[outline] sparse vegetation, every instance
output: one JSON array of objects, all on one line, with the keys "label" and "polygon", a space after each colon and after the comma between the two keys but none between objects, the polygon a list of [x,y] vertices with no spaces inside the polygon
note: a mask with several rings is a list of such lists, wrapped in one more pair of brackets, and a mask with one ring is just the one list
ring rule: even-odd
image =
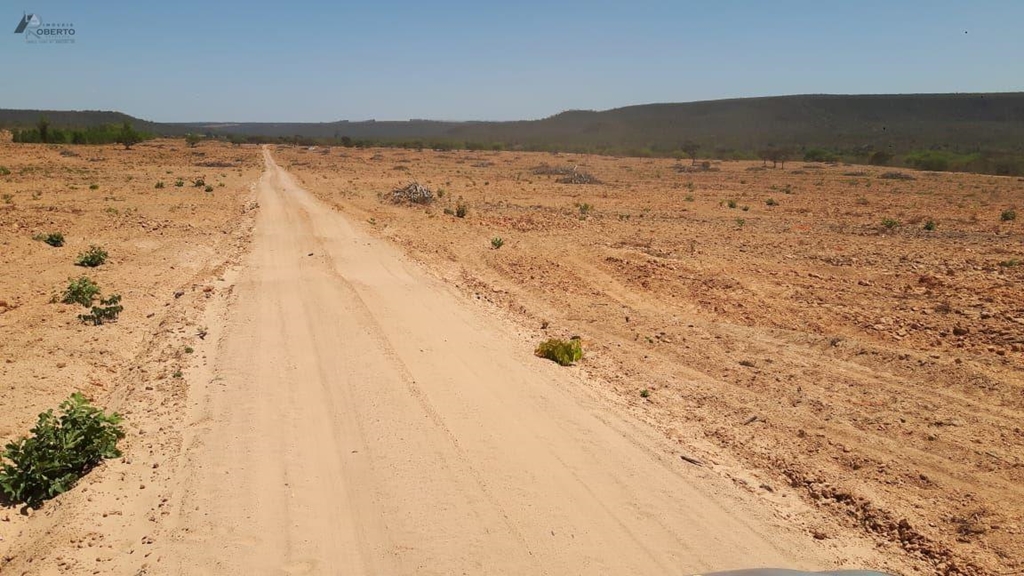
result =
[{"label": "sparse vegetation", "polygon": [[101,299],[98,306],[92,306],[90,313],[79,315],[79,319],[84,323],[90,323],[95,326],[101,325],[107,322],[112,322],[116,321],[119,315],[123,310],[123,306],[120,305],[121,297],[120,295],[115,294],[105,299]]},{"label": "sparse vegetation", "polygon": [[928,219],[923,226],[923,229],[927,231],[933,231],[937,228],[937,224],[934,220]]},{"label": "sparse vegetation", "polygon": [[504,240],[500,237],[495,237],[491,239],[491,244],[492,248],[496,250],[501,248],[504,244]]},{"label": "sparse vegetation", "polygon": [[185,136],[185,140],[186,144],[189,148],[194,148],[201,142],[201,137],[197,134],[190,133]]},{"label": "sparse vegetation", "polygon": [[908,181],[917,180],[914,176],[905,172],[895,171],[888,171],[890,172],[885,172],[878,176],[882,179],[893,180],[901,180]]},{"label": "sparse vegetation", "polygon": [[205,187],[206,185],[204,178],[195,178],[193,182],[193,187],[199,188],[201,187]]},{"label": "sparse vegetation", "polygon": [[144,137],[136,131],[130,122],[124,121],[116,139],[116,143],[123,145],[126,151],[134,145],[142,141]]},{"label": "sparse vegetation", "polygon": [[212,193],[214,190],[213,186],[207,185],[204,189],[205,192],[208,193]]},{"label": "sparse vegetation", "polygon": [[884,228],[888,230],[894,230],[900,226],[900,222],[892,218],[884,218],[881,223]]},{"label": "sparse vegetation", "polygon": [[158,181],[155,185],[155,189],[161,189],[165,188],[165,185],[163,181]]},{"label": "sparse vegetation", "polygon": [[771,207],[779,205],[778,204],[778,202],[774,199],[769,197],[766,201],[766,205]]},{"label": "sparse vegetation", "polygon": [[550,339],[543,342],[539,345],[535,351],[536,356],[551,360],[563,366],[568,366],[582,359],[583,354],[581,341],[579,337],[573,337],[568,340],[554,339]]},{"label": "sparse vegetation", "polygon": [[86,267],[96,267],[104,264],[109,254],[101,247],[97,245],[91,245],[89,249],[79,254],[75,265]]},{"label": "sparse vegetation", "polygon": [[727,201],[727,204],[728,208],[733,209],[737,208],[738,203],[734,200],[731,199]]},{"label": "sparse vegetation", "polygon": [[89,307],[95,298],[100,292],[99,286],[86,276],[81,276],[76,279],[69,279],[69,283],[60,301],[65,304],[79,304],[85,307]]},{"label": "sparse vegetation", "polygon": [[51,233],[37,235],[33,237],[34,240],[41,241],[52,247],[62,247],[65,243],[65,238],[62,232],[49,232]]},{"label": "sparse vegetation", "polygon": [[577,203],[576,206],[578,210],[580,219],[585,219],[591,212],[593,208],[589,203]]},{"label": "sparse vegetation", "polygon": [[179,187],[179,188],[184,186],[184,180],[180,178],[178,178],[175,182],[175,187]]},{"label": "sparse vegetation", "polygon": [[118,413],[108,414],[90,404],[82,394],[76,392],[59,406],[59,417],[49,410],[40,414],[30,436],[24,437],[7,444],[0,460],[0,488],[6,501],[36,507],[45,501],[71,489],[77,481],[105,459],[120,457],[121,453],[117,447],[118,441],[125,437],[120,424],[122,420]]},{"label": "sparse vegetation", "polygon": [[91,183],[89,187],[90,190],[97,190],[99,189],[99,185],[95,183]]},{"label": "sparse vegetation", "polygon": [[459,218],[465,218],[468,214],[469,208],[468,204],[460,199],[457,203],[454,213],[455,216]]},{"label": "sparse vegetation", "polygon": [[1016,214],[1015,210],[1011,209],[1007,209],[1002,212],[999,219],[1003,222],[1008,222],[1016,220]]},{"label": "sparse vegetation", "polygon": [[651,391],[647,388],[645,388],[640,391],[640,397],[646,399],[650,397],[651,393]]}]

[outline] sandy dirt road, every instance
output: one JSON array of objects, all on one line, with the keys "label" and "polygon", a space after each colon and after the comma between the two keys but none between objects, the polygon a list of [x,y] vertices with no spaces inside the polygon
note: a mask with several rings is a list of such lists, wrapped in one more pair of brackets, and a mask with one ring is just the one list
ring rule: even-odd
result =
[{"label": "sandy dirt road", "polygon": [[766,565],[818,569],[864,561],[872,553],[834,540],[826,545],[787,527],[775,511],[709,472],[679,460],[660,435],[613,413],[601,400],[578,385],[579,373],[533,357],[524,342],[498,321],[469,306],[445,286],[409,263],[387,244],[364,235],[341,215],[298,187],[265,150],[267,171],[258,186],[259,209],[251,253],[240,275],[207,375],[194,378],[192,432],[171,492],[174,512],[160,521],[168,535],[151,551],[149,573],[286,574],[677,574]]}]

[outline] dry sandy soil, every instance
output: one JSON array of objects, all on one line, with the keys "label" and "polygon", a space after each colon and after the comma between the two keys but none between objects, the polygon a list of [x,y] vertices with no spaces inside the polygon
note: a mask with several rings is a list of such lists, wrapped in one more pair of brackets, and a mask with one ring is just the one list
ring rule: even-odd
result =
[{"label": "dry sandy soil", "polygon": [[[726,163],[707,173],[680,173],[672,161],[506,153],[275,149],[265,162],[258,149],[157,141],[127,152],[109,148],[54,148],[0,144],[0,192],[13,195],[0,209],[0,301],[0,440],[26,432],[37,414],[78,389],[127,417],[126,457],[97,468],[73,490],[34,511],[0,508],[0,572],[16,574],[299,573],[681,573],[764,565],[807,568],[868,567],[903,574],[991,574],[1022,570],[1024,343],[1022,224],[999,221],[1001,210],[1024,204],[1021,181],[976,176],[916,174],[916,181],[882,179],[877,168],[792,165],[767,172],[750,163]],[[121,292],[126,310],[115,325],[83,326],[73,307],[49,302],[79,269],[73,255],[93,242],[109,249],[111,260],[90,274],[107,293]],[[582,335],[587,357],[566,370],[530,355],[541,337]],[[394,206],[377,197],[414,179],[446,193],[433,207]],[[590,171],[605,183],[573,186],[533,172],[540,164]],[[30,238],[55,229],[66,233],[68,245],[54,249]],[[464,220],[444,213],[461,197],[470,207]],[[189,186],[200,175],[215,191]]]},{"label": "dry sandy soil", "polygon": [[[201,309],[214,294],[210,283],[247,245],[253,192],[250,187],[263,169],[257,150],[208,145],[193,151],[177,140],[143,143],[128,151],[113,147],[11,145],[9,135],[0,134],[0,164],[11,173],[0,176],[0,381],[0,443],[27,433],[40,412],[54,407],[77,390],[104,406],[127,413],[130,436],[128,454],[173,449],[174,439],[164,434],[147,440],[138,435],[147,425],[134,415],[154,412],[174,414],[185,398],[186,384],[179,371],[189,362],[186,348],[197,345]],[[65,503],[59,498],[36,512],[0,507],[0,571],[7,575],[14,548],[59,523],[75,523],[60,512]],[[116,323],[88,327],[77,319],[87,309],[51,301],[65,289],[70,277],[92,277],[105,296],[120,293],[124,310]],[[92,269],[75,266],[77,255],[95,243],[110,253],[106,264]],[[67,241],[62,248],[51,247],[32,236],[61,231]],[[88,548],[92,535],[57,543],[55,557],[66,548]],[[108,521],[82,516],[83,534],[92,534]],[[103,518],[123,513],[112,505]],[[198,177],[213,189],[193,186]]]},{"label": "dry sandy soil", "polygon": [[[816,506],[828,519],[799,519],[816,538],[828,540],[855,529],[871,536],[882,551],[913,563],[919,571],[946,574],[1007,573],[1024,568],[1024,223],[1000,220],[1003,209],[1024,210],[1024,184],[1018,179],[959,174],[912,173],[913,180],[883,178],[883,168],[790,164],[783,170],[763,170],[760,163],[721,163],[711,172],[689,172],[674,161],[540,154],[282,148],[276,155],[306,188],[364,223],[376,236],[392,240],[451,284],[530,330],[534,337],[582,335],[587,350],[582,366],[592,385],[611,391],[619,406],[658,428],[684,454],[698,459],[748,491],[772,502],[790,493]],[[445,193],[432,207],[390,205],[378,197],[413,180]],[[592,185],[558,184],[542,167],[586,170],[603,183]],[[470,207],[465,220],[450,215],[461,197]],[[491,238],[502,237],[505,246],[492,250]]]}]

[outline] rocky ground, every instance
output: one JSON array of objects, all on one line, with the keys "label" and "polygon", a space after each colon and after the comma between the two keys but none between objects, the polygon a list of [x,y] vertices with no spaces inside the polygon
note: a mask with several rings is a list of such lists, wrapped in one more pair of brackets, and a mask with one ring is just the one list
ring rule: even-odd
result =
[{"label": "rocky ground", "polygon": [[[793,163],[777,170],[743,162],[713,163],[708,170],[669,160],[517,153],[281,148],[275,152],[280,164],[298,176],[305,187],[363,221],[376,234],[393,241],[453,285],[535,331],[537,337],[582,335],[586,352],[582,367],[616,403],[656,426],[679,444],[682,455],[718,471],[748,490],[780,503],[790,496],[816,503],[824,515],[792,518],[823,541],[849,529],[872,534],[878,546],[918,566],[923,574],[993,574],[1024,570],[1024,288],[1024,222],[1001,217],[1006,210],[1024,211],[1024,182],[1016,178],[911,172],[873,167]],[[415,180],[437,195],[432,205],[394,204],[392,192]],[[456,217],[460,203],[468,209],[465,218]]]}]

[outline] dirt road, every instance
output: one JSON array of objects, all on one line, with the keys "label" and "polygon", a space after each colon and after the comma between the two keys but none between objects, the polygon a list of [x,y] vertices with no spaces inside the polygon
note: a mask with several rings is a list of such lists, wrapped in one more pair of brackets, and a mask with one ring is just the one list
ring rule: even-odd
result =
[{"label": "dirt road", "polygon": [[267,172],[258,186],[259,209],[252,252],[242,270],[210,370],[209,383],[193,386],[195,428],[173,490],[174,513],[162,521],[169,535],[152,554],[150,571],[229,574],[676,574],[762,565],[824,569],[863,558],[856,550],[823,545],[806,534],[783,528],[780,518],[707,471],[679,460],[659,435],[615,416],[577,384],[578,373],[532,357],[521,340],[409,263],[392,248],[359,232],[344,217],[304,192],[266,151]]}]

